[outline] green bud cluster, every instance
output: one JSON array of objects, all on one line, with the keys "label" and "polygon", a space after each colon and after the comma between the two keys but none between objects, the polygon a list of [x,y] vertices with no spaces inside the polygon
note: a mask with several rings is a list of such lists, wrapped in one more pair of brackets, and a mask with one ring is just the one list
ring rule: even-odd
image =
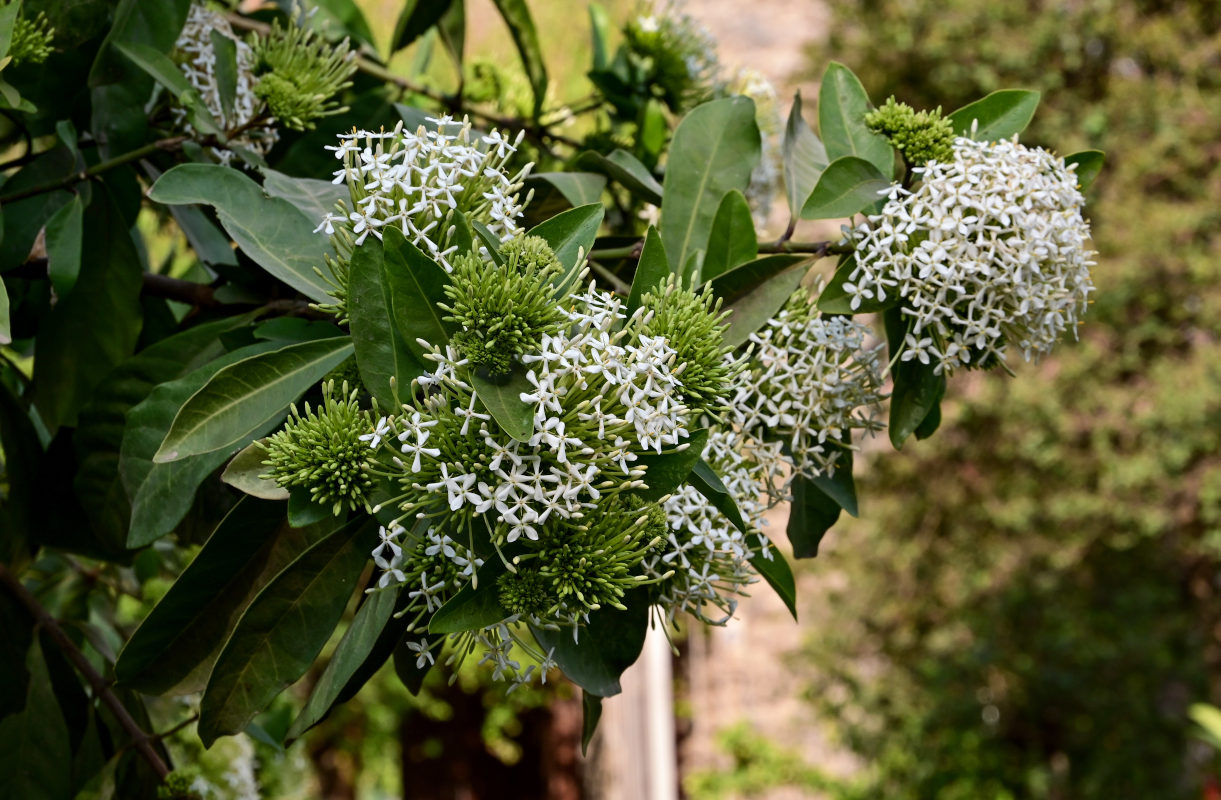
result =
[{"label": "green bud cluster", "polygon": [[643,515],[642,540],[649,543],[648,556],[660,556],[666,552],[668,548],[666,541],[669,533],[668,517],[664,505],[659,503],[649,503],[633,493],[623,494],[625,508],[634,513]]},{"label": "green bud cluster", "polygon": [[38,64],[43,63],[52,52],[51,47],[55,28],[50,27],[44,13],[40,11],[35,18],[31,19],[23,15],[18,17],[12,31],[12,37],[8,55],[14,64],[29,63]]},{"label": "green bud cluster", "polygon": [[565,318],[562,307],[556,302],[553,281],[562,271],[561,264],[545,241],[539,237],[523,236],[511,240],[502,247],[503,265],[485,261],[474,253],[455,258],[450,284],[444,289],[451,304],[440,306],[450,314],[444,320],[460,325],[463,329],[451,339],[457,350],[473,367],[485,369],[492,374],[505,374],[510,371],[514,358],[537,350],[544,335],[556,332]]},{"label": "green bud cluster", "polygon": [[525,567],[514,573],[505,573],[497,580],[498,598],[501,606],[512,614],[524,617],[543,617],[556,603],[556,599],[551,592],[548,581],[537,568]]},{"label": "green bud cluster", "polygon": [[198,769],[191,768],[184,770],[177,770],[169,774],[157,789],[157,800],[203,800],[202,795],[194,789],[194,783],[198,776]]},{"label": "green bud cluster", "polygon": [[636,17],[628,22],[623,29],[625,44],[631,56],[643,71],[652,93],[676,113],[686,111],[718,94],[723,88],[720,65],[713,41],[707,32],[692,18],[671,5],[655,9],[655,13]]},{"label": "green bud cluster", "polygon": [[892,95],[882,107],[866,114],[865,121],[870,130],[887,137],[895,148],[901,152],[908,165],[913,167],[922,166],[930,161],[945,162],[953,160],[953,128],[949,120],[942,117],[940,107],[934,110],[917,112],[905,103],[898,103]]},{"label": "green bud cluster", "polygon": [[664,336],[677,354],[677,361],[681,366],[675,373],[681,382],[684,401],[694,410],[713,412],[723,403],[740,368],[725,358],[732,349],[724,345],[723,334],[727,327],[726,318],[729,312],[720,312],[720,301],[707,289],[699,293],[680,287],[672,278],[643,297],[642,306],[649,312],[642,321],[639,334],[650,336]]},{"label": "green bud cluster", "polygon": [[290,418],[283,429],[269,438],[265,446],[268,458],[262,463],[272,469],[264,478],[274,480],[282,487],[302,487],[308,489],[314,502],[330,506],[337,516],[346,504],[352,509],[365,506],[372,484],[367,457],[370,451],[368,444],[359,438],[371,428],[367,415],[358,408],[356,389],[349,394],[348,383],[343,385],[343,399],[337,400],[333,397],[334,384],[329,382],[323,386],[323,404],[315,411],[307,402],[303,416],[293,404]]},{"label": "green bud cluster", "polygon": [[256,35],[250,44],[256,57],[259,80],[254,89],[256,95],[264,99],[270,112],[286,127],[297,131],[315,128],[314,120],[348,111],[333,99],[334,95],[351,86],[350,76],[356,71],[355,55],[346,39],[337,47],[309,29],[294,22],[282,27],[277,20],[265,38]]},{"label": "green bud cluster", "polygon": [[597,516],[589,516],[579,524],[569,523],[549,527],[541,537],[539,549],[530,554],[539,574],[548,583],[550,595],[556,600],[551,613],[562,609],[583,613],[607,606],[623,610],[622,598],[627,591],[640,585],[643,579],[636,569],[645,555],[650,542],[644,539],[641,519],[628,512],[611,510],[612,504],[604,504]]}]

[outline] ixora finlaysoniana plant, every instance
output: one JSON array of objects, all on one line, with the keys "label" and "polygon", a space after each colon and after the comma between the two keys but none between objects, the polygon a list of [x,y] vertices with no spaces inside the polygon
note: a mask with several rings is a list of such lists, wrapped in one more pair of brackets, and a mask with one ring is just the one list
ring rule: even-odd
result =
[{"label": "ixora finlaysoniana plant", "polygon": [[[833,64],[821,83],[816,134],[795,101],[780,142],[763,142],[758,85],[738,96],[702,35],[669,3],[652,6],[613,55],[596,14],[590,102],[554,105],[535,36],[519,36],[530,116],[510,119],[501,107],[432,90],[371,60],[367,26],[350,24],[323,44],[323,25],[266,12],[270,22],[183,3],[121,3],[86,42],[76,30],[47,31],[30,0],[0,6],[0,42],[25,18],[22,57],[89,90],[87,111],[45,92],[0,92],[28,130],[57,133],[7,165],[0,250],[0,442],[4,455],[0,583],[31,620],[11,641],[20,679],[0,712],[0,730],[57,730],[64,671],[48,665],[42,643],[60,648],[90,687],[87,704],[109,735],[85,733],[87,752],[134,753],[155,781],[170,771],[144,724],[144,695],[191,694],[203,743],[240,732],[328,651],[284,740],[298,739],[388,662],[413,692],[429,672],[482,661],[511,688],[561,672],[582,687],[590,723],[640,650],[648,625],[728,624],[740,597],[763,579],[795,610],[795,581],[764,516],[775,504],[790,504],[786,536],[796,557],[810,557],[842,511],[859,512],[852,472],[860,438],[886,428],[896,446],[934,433],[947,377],[957,369],[1002,366],[1014,352],[1037,359],[1078,322],[1092,290],[1081,190],[1101,165],[1101,153],[1061,157],[1014,141],[1038,103],[1033,92],[1001,91],[946,116],[889,102],[876,111],[851,71]],[[779,172],[794,225],[761,243],[752,213]],[[147,614],[105,593],[159,573],[170,586]],[[797,219],[852,219],[839,241],[791,242]],[[56,767],[73,760],[76,740],[49,734],[43,748]],[[82,644],[55,617],[107,630]],[[435,23],[408,13],[394,44]],[[842,262],[826,282],[810,268],[830,254]],[[147,231],[173,230],[174,258]],[[106,640],[121,644],[110,683]],[[779,152],[782,169],[759,167]],[[158,731],[184,720],[155,718]]]}]

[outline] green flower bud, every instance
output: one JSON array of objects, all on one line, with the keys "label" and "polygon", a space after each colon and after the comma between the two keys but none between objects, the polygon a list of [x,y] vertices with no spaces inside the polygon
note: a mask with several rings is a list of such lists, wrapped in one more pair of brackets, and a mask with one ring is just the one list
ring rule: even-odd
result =
[{"label": "green flower bud", "polygon": [[372,480],[368,472],[369,444],[360,438],[371,429],[367,415],[359,409],[356,390],[349,392],[348,384],[343,384],[343,400],[333,398],[333,381],[323,385],[323,403],[316,411],[306,404],[303,416],[294,405],[284,429],[270,437],[266,443],[267,459],[262,463],[272,469],[264,478],[274,480],[282,487],[302,487],[308,489],[314,502],[331,506],[333,514],[341,513],[345,505],[352,509],[366,506]]},{"label": "green flower bud", "polygon": [[497,580],[499,604],[511,613],[525,617],[541,617],[554,606],[555,600],[549,591],[549,584],[536,568],[520,568],[516,573],[506,573]]},{"label": "green flower bud", "polygon": [[478,255],[469,254],[455,258],[450,284],[444,289],[451,305],[441,307],[450,313],[445,319],[463,327],[451,340],[458,351],[473,367],[483,369],[492,374],[504,374],[510,372],[514,359],[537,350],[544,335],[556,332],[566,319],[563,309],[556,301],[553,282],[563,270],[560,263],[545,241],[538,237],[525,236],[511,240],[502,247],[504,264],[485,262]]},{"label": "green flower bud", "polygon": [[725,358],[731,349],[724,345],[723,334],[727,327],[726,312],[719,312],[720,302],[708,289],[700,293],[680,287],[671,279],[653,292],[645,293],[642,304],[650,313],[644,319],[638,333],[649,336],[664,336],[678,355],[674,373],[681,382],[684,401],[694,410],[713,412],[721,405],[731,389],[732,379],[740,369]]},{"label": "green flower bud", "polygon": [[915,167],[922,166],[930,161],[945,162],[953,160],[953,128],[949,120],[942,117],[940,107],[932,111],[917,111],[903,103],[897,103],[892,95],[882,107],[865,115],[865,122],[871,131],[886,136],[895,148],[901,152],[909,166]]},{"label": "green flower bud", "polygon": [[194,787],[194,783],[198,777],[198,768],[188,768],[183,770],[177,770],[169,774],[157,789],[157,800],[203,800],[202,796]]},{"label": "green flower bud", "polygon": [[24,16],[19,16],[14,25],[8,54],[14,64],[29,63],[39,64],[44,62],[50,54],[54,32],[54,28],[50,27],[44,13],[40,12],[33,20]]},{"label": "green flower bud", "polygon": [[347,38],[337,47],[295,21],[282,28],[278,20],[265,38],[255,36],[251,43],[257,60],[260,77],[254,89],[256,95],[264,99],[270,112],[286,127],[297,130],[313,129],[315,119],[347,111],[331,98],[351,85],[350,77],[356,70],[355,59]]}]

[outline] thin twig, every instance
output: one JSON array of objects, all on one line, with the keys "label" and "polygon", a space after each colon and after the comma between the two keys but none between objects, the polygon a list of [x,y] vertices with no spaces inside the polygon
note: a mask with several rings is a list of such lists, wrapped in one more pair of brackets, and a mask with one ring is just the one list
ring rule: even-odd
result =
[{"label": "thin twig", "polygon": [[0,583],[26,608],[37,624],[44,630],[92,687],[94,693],[111,711],[120,725],[130,736],[134,747],[149,764],[159,779],[164,780],[170,773],[170,769],[151,745],[155,738],[146,733],[138,724],[87,658],[65,633],[58,623],[40,603],[37,599],[4,565],[0,563]]},{"label": "thin twig", "polygon": [[140,159],[160,151],[173,151],[179,149],[190,138],[182,135],[158,140],[85,169],[74,173],[64,178],[0,196],[0,207],[24,199],[48,192],[69,188],[79,182],[84,181],[109,170]]}]

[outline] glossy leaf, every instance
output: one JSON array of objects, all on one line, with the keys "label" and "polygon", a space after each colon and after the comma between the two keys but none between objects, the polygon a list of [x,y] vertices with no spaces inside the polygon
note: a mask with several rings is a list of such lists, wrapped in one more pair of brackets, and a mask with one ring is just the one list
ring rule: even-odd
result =
[{"label": "glossy leaf", "polygon": [[546,95],[548,80],[541,47],[536,29],[525,0],[493,0],[508,28],[520,56],[528,79],[532,88],[534,101],[534,111],[533,115],[536,119],[541,112]]},{"label": "glossy leaf", "polygon": [[527,234],[540,237],[548,242],[566,272],[555,282],[559,291],[566,291],[576,282],[579,271],[592,248],[605,213],[601,203],[593,203],[566,211],[534,227]]},{"label": "glossy leaf", "polygon": [[371,593],[360,606],[311,692],[307,702],[288,730],[285,743],[290,743],[319,722],[328,714],[349,681],[375,646],[380,635],[394,611],[399,590],[387,590]]},{"label": "glossy leaf", "polygon": [[436,24],[453,4],[453,0],[405,0],[396,22],[394,31],[390,41],[390,52],[394,53],[408,46]]},{"label": "glossy leaf", "polygon": [[742,533],[749,533],[748,525],[743,518],[734,498],[720,478],[708,463],[701,458],[693,467],[688,478],[690,484],[714,507],[718,510]]},{"label": "glossy leaf", "polygon": [[[859,509],[853,473],[853,450],[845,449],[840,455],[836,463],[836,467],[833,477],[822,473],[812,479],[812,483],[833,500],[845,511],[853,517],[859,517]],[[835,442],[828,441],[828,447],[836,447]]]},{"label": "glossy leaf", "polygon": [[[392,378],[405,390],[425,369],[413,353],[421,350],[420,346],[410,347],[401,334],[394,305],[394,292],[385,268],[382,242],[371,238],[353,252],[350,262],[348,307],[352,340],[360,376],[365,386],[384,409],[397,409],[391,385]],[[396,277],[395,286],[415,288],[417,284],[411,281],[413,273]],[[403,315],[415,313],[415,303]],[[394,269],[412,269],[397,266]],[[408,302],[405,297],[400,304]]]},{"label": "glossy leaf", "polygon": [[790,486],[791,495],[790,514],[786,532],[793,549],[794,556],[799,559],[816,557],[820,543],[824,535],[837,521],[841,512],[840,506],[806,478],[798,475],[793,480]]},{"label": "glossy leaf", "polygon": [[237,91],[238,73],[236,41],[217,30],[212,30],[209,37],[214,56],[213,69],[217,91],[223,115],[232,117]]},{"label": "glossy leaf", "polygon": [[40,327],[35,362],[34,401],[45,424],[53,430],[61,425],[74,425],[80,410],[109,371],[132,353],[136,345],[143,318],[140,297],[142,282],[140,260],[127,227],[107,193],[103,189],[84,213],[83,250],[89,256],[82,260],[74,291],[58,302]]},{"label": "glossy leaf", "polygon": [[796,622],[798,616],[796,602],[796,588],[795,579],[791,568],[777,547],[773,544],[769,544],[768,549],[771,558],[759,552],[750,559],[751,564],[759,574],[773,589],[784,603]]},{"label": "glossy leaf", "polygon": [[71,771],[64,766],[71,763],[72,753],[69,731],[44,659],[39,637],[35,636],[26,660],[29,681],[23,710],[0,720],[0,797],[28,800],[67,800],[72,797]]},{"label": "glossy leaf", "polygon": [[222,129],[211,115],[199,94],[190,84],[183,73],[169,56],[154,47],[135,42],[115,42],[117,49],[179,100],[186,111],[191,124],[202,133],[215,136],[223,136]]},{"label": "glossy leaf", "polygon": [[[1011,137],[1022,132],[1032,119],[1040,100],[1040,93],[1032,90],[1008,89],[996,91],[953,112],[948,118],[958,136],[970,136],[979,141],[994,141]],[[979,124],[972,135],[972,125]]]},{"label": "glossy leaf", "polygon": [[705,249],[716,212],[725,194],[732,190],[745,191],[752,172],[760,158],[760,138],[755,119],[754,103],[747,98],[738,96],[709,102],[695,108],[684,117],[675,131],[665,175],[660,232],[673,269],[682,268],[696,251]]},{"label": "glossy leaf", "polygon": [[291,529],[284,519],[284,503],[244,497],[221,522],[200,551],[141,624],[121,652],[114,668],[117,682],[148,694],[197,692],[206,683],[210,670],[238,619],[255,595],[273,579],[282,569],[328,531],[321,528]]},{"label": "glossy leaf", "polygon": [[643,303],[643,295],[654,290],[670,276],[670,267],[662,240],[655,227],[650,225],[647,231],[630,290],[625,312],[630,316]]},{"label": "glossy leaf", "polygon": [[599,202],[606,185],[606,177],[595,173],[585,172],[548,172],[544,173],[533,173],[528,179],[533,182],[544,182],[555,188],[572,208]]},{"label": "glossy leaf", "polygon": [[161,463],[232,447],[248,435],[252,425],[282,417],[286,408],[353,353],[350,337],[336,337],[286,346],[277,350],[254,356],[223,368],[192,396],[177,414],[165,439],[154,458],[155,462]]},{"label": "glossy leaf", "polygon": [[[2,210],[3,234],[0,238],[0,273],[25,263],[37,237],[53,214],[69,202],[76,195],[66,190],[38,194],[28,198],[5,204]],[[4,182],[5,193],[28,189],[68,177],[76,168],[76,160],[66,147],[59,146],[37,157]],[[87,185],[81,187],[83,194],[87,189]]]},{"label": "glossy leaf", "polygon": [[291,177],[272,169],[266,169],[262,171],[264,177],[263,190],[271,197],[285,199],[316,225],[326,214],[335,213],[338,202],[342,200],[350,203],[350,194],[345,184],[335,184],[331,181],[311,178]]},{"label": "glossy leaf", "polygon": [[715,214],[700,274],[700,283],[709,281],[734,268],[758,258],[758,243],[750,207],[744,195],[735,189],[725,194]]},{"label": "glossy leaf", "polygon": [[309,218],[288,201],[278,197],[268,197],[260,186],[238,170],[216,164],[181,164],[167,171],[154,184],[147,194],[152,201],[169,205],[208,204],[213,206],[224,229],[237,243],[243,252],[273,276],[318,302],[331,302],[328,284],[313,270],[323,264],[323,255],[331,250],[325,237],[313,232],[318,222]]},{"label": "glossy leaf", "polygon": [[879,172],[872,163],[856,157],[848,156],[834,160],[823,172],[814,190],[802,208],[801,215],[802,219],[834,219],[850,217],[877,202],[882,194],[890,188],[891,182]]},{"label": "glossy leaf", "polygon": [[499,557],[488,559],[478,571],[474,582],[465,586],[432,616],[427,629],[432,634],[449,634],[475,630],[495,624],[510,616],[510,612],[501,605],[496,583],[500,576],[506,573],[506,569]]},{"label": "glossy leaf", "polygon": [[285,688],[302,676],[324,645],[342,615],[376,540],[375,526],[365,519],[358,519],[334,531],[300,554],[261,590],[242,615],[217,660],[201,702],[198,732],[206,748],[220,736],[238,733]]},{"label": "glossy leaf", "polygon": [[240,451],[228,464],[221,476],[223,482],[246,494],[260,499],[274,501],[286,501],[289,497],[289,491],[272,480],[261,477],[269,472],[270,468],[263,463],[269,456],[264,445],[265,440],[258,440]]},{"label": "glossy leaf", "polygon": [[71,201],[62,207],[46,222],[45,235],[49,277],[58,297],[62,298],[71,292],[76,283],[81,268],[84,208],[80,195],[74,195]]},{"label": "glossy leaf", "polygon": [[802,115],[802,103],[800,91],[795,96],[786,125],[782,147],[782,153],[786,193],[791,215],[796,218],[801,212],[806,200],[814,189],[822,172],[830,162],[822,142],[806,123]]},{"label": "glossy leaf", "polygon": [[504,264],[504,259],[500,252],[500,241],[487,227],[487,226],[478,220],[468,218],[468,222],[475,234],[478,240],[477,244],[481,245],[487,252],[489,258],[498,264]]},{"label": "glossy leaf", "polygon": [[708,437],[708,429],[700,429],[691,433],[683,449],[671,449],[661,453],[651,452],[639,454],[635,465],[647,469],[643,480],[648,487],[637,491],[645,501],[656,501],[673,492],[686,481],[692,470],[700,460]]},{"label": "glossy leaf", "polygon": [[[407,691],[414,696],[420,693],[425,678],[435,665],[436,657],[440,650],[436,643],[444,639],[446,635],[422,635],[414,634],[409,638],[401,635],[393,650],[393,666],[395,673]],[[420,654],[411,647],[409,643],[418,644],[424,640],[434,649],[430,651],[433,655],[433,659],[420,663]]]},{"label": "glossy leaf", "polygon": [[628,610],[622,611],[609,607],[604,607],[590,614],[588,624],[581,632],[580,644],[574,642],[571,629],[554,631],[531,627],[536,640],[544,652],[549,652],[565,675],[584,690],[601,697],[609,697],[621,693],[620,675],[636,661],[642,650],[648,626],[648,597],[640,588],[627,593],[622,601]]},{"label": "glossy leaf", "polygon": [[663,188],[654,177],[651,171],[632,154],[622,149],[616,149],[607,156],[591,151],[583,153],[577,160],[577,166],[603,173],[639,198],[654,205],[661,205]]},{"label": "glossy leaf", "polygon": [[403,236],[401,231],[393,227],[387,230],[383,241],[384,253],[384,275],[390,294],[391,310],[403,342],[422,364],[426,349],[419,343],[419,339],[442,347],[448,340],[451,326],[443,320],[439,304],[447,302],[444,288],[450,282],[443,269]]},{"label": "glossy leaf", "polygon": [[[894,448],[900,449],[905,441],[922,425],[938,406],[946,391],[946,379],[944,374],[936,375],[932,364],[924,364],[916,359],[905,361],[899,360],[892,370],[894,384],[891,395],[888,433]],[[902,349],[907,327],[907,320],[896,308],[885,312],[884,320],[891,358]]]},{"label": "glossy leaf", "polygon": [[857,77],[846,66],[833,61],[828,67],[821,82],[819,98],[819,129],[828,158],[833,161],[846,156],[852,156],[871,162],[884,177],[894,175],[894,151],[888,139],[872,132],[866,127],[864,119],[871,107],[867,93]]},{"label": "glossy leaf", "polygon": [[[251,345],[221,356],[175,380],[155,386],[147,397],[128,411],[120,451],[118,471],[131,502],[131,516],[127,539],[128,548],[142,547],[171,532],[189,510],[197,488],[210,474],[224,463],[229,453],[223,450],[161,464],[152,460],[182,405],[222,368],[243,359],[273,349],[274,344],[265,342]],[[263,436],[279,419],[253,426],[249,431],[249,437]]]},{"label": "glossy leaf", "polygon": [[790,254],[778,254],[764,257],[740,266],[719,276],[709,284],[713,293],[722,299],[724,308],[730,311],[727,329],[723,335],[726,345],[736,346],[745,342],[751,334],[777,313],[797,288],[806,271],[805,266],[809,261],[809,256]]},{"label": "glossy leaf", "polygon": [[534,434],[535,404],[521,400],[521,394],[532,392],[537,388],[527,380],[525,369],[516,362],[508,376],[489,377],[474,371],[469,377],[476,396],[504,432],[517,441],[524,442]]},{"label": "glossy leaf", "polygon": [[602,697],[587,691],[582,691],[582,708],[583,714],[581,747],[583,756],[587,755],[588,747],[596,731],[602,715]]},{"label": "glossy leaf", "polygon": [[1100,173],[1104,165],[1105,155],[1101,150],[1085,150],[1066,156],[1064,160],[1066,166],[1076,164],[1076,172],[1079,188],[1083,191],[1091,185]]}]

